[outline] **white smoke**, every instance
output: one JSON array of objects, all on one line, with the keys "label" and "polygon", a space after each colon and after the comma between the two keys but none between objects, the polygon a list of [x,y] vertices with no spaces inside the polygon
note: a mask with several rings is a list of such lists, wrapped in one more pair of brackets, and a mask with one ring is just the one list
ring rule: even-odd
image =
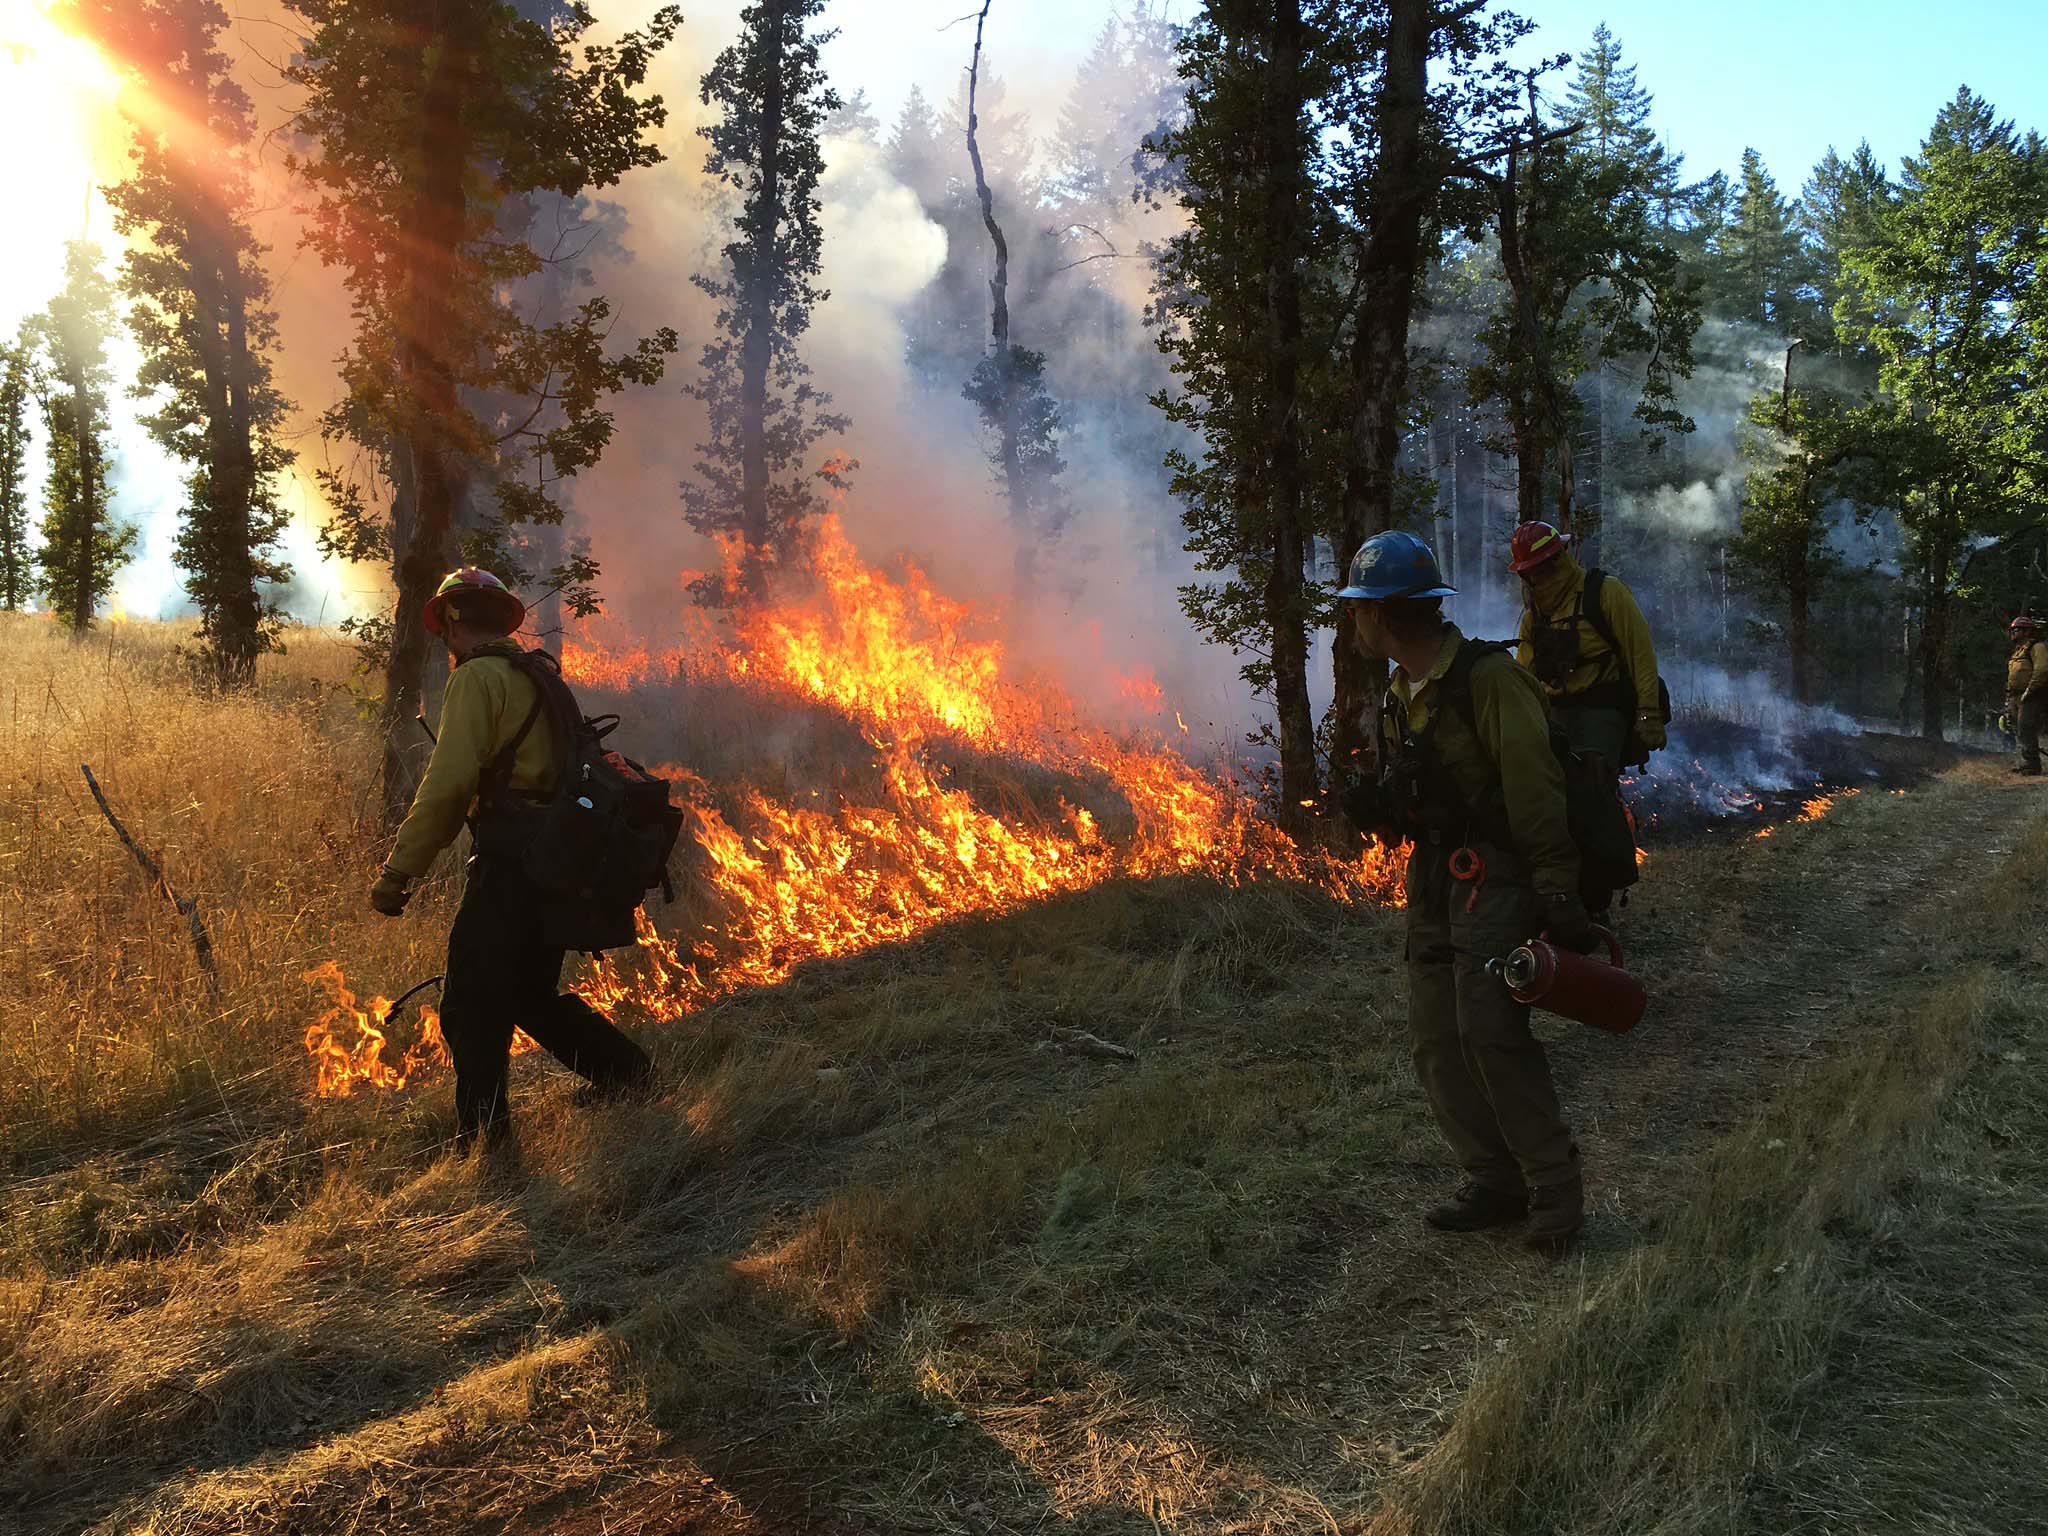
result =
[{"label": "white smoke", "polygon": [[1657,486],[1645,494],[1622,492],[1614,497],[1615,512],[1622,520],[1689,537],[1722,536],[1732,532],[1738,524],[1744,481],[1738,470],[1730,469],[1709,480],[1701,479],[1682,486]]}]

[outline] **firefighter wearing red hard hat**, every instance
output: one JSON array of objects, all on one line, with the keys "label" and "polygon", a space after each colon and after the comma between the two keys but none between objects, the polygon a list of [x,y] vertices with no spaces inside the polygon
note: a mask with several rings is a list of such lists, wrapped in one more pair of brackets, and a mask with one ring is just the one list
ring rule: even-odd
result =
[{"label": "firefighter wearing red hard hat", "polygon": [[495,1142],[509,1129],[506,1094],[511,1039],[517,1027],[599,1089],[620,1089],[646,1080],[652,1066],[643,1050],[580,997],[558,991],[564,950],[547,948],[537,927],[542,901],[517,855],[506,854],[492,832],[508,799],[543,797],[552,789],[558,765],[558,731],[535,684],[514,663],[526,606],[494,574],[466,566],[447,575],[423,610],[424,627],[447,643],[452,667],[432,758],[369,900],[379,913],[398,918],[408,902],[409,888],[468,822],[473,834],[463,897],[449,937],[440,1026],[455,1067],[458,1131],[465,1142],[480,1134]]},{"label": "firefighter wearing red hard hat", "polygon": [[1377,534],[1360,548],[1341,592],[1354,641],[1365,654],[1396,663],[1375,727],[1377,781],[1352,786],[1345,810],[1359,827],[1411,845],[1405,877],[1406,952],[1412,1060],[1440,1130],[1467,1177],[1457,1195],[1425,1212],[1424,1221],[1441,1230],[1472,1232],[1529,1219],[1526,1240],[1544,1250],[1569,1242],[1584,1224],[1580,1155],[1564,1118],[1544,1047],[1531,1031],[1530,1010],[1485,969],[1488,957],[1506,954],[1543,930],[1572,948],[1590,948],[1596,936],[1580,894],[1581,856],[1570,830],[1562,768],[1553,751],[1543,690],[1499,646],[1468,640],[1441,612],[1441,598],[1452,594],[1428,545],[1409,532]]},{"label": "firefighter wearing red hard hat", "polygon": [[2040,741],[2041,715],[2044,701],[2048,701],[2048,643],[2042,639],[2042,622],[2023,615],[2012,620],[2008,630],[2012,640],[2006,683],[2007,707],[2004,726],[2016,739],[2021,756],[2011,772],[2038,777],[2042,771]]},{"label": "firefighter wearing red hard hat", "polygon": [[1667,713],[1650,629],[1629,587],[1609,573],[1584,568],[1571,551],[1572,537],[1547,522],[1528,522],[1517,527],[1511,536],[1509,568],[1523,583],[1525,600],[1518,633],[1517,659],[1542,681],[1554,713],[1576,751],[1598,753],[1613,772],[1665,746]]}]

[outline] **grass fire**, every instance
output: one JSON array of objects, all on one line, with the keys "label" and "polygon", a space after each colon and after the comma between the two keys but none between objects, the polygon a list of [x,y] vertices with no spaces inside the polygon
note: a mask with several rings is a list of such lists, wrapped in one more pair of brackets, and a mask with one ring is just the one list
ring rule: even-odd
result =
[{"label": "grass fire", "polygon": [[1933,33],[1898,7],[1868,7],[1854,51],[1796,6],[1740,70],[1693,68],[1728,21],[1626,3],[1603,20],[1441,0],[1376,4],[654,0],[21,0],[0,8],[0,106],[19,221],[0,250],[0,1529],[25,1536],[1153,1532],[1386,1536],[2032,1530],[2048,1419],[2048,1207],[2042,721],[2048,702],[2048,313],[2035,293],[2048,216],[2037,69],[2048,21],[1968,0]]}]

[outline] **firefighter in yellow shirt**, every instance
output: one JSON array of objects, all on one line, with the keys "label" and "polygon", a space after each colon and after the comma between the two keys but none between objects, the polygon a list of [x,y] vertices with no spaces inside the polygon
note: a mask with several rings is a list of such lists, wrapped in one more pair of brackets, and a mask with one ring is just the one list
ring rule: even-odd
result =
[{"label": "firefighter in yellow shirt", "polygon": [[1468,640],[1441,613],[1441,597],[1451,594],[1427,545],[1410,533],[1379,533],[1360,547],[1340,596],[1361,651],[1397,664],[1375,733],[1380,778],[1347,794],[1346,811],[1360,827],[1413,843],[1406,869],[1406,951],[1413,1064],[1441,1131],[1468,1178],[1456,1195],[1423,1214],[1431,1227],[1467,1233],[1528,1219],[1526,1242],[1546,1250],[1569,1242],[1584,1224],[1580,1156],[1562,1112],[1544,1047],[1531,1031],[1529,1005],[1517,1001],[1485,964],[1543,931],[1576,950],[1591,948],[1596,934],[1580,894],[1581,854],[1570,833],[1562,768],[1552,748],[1543,690],[1497,646]]},{"label": "firefighter in yellow shirt", "polygon": [[2042,622],[2023,615],[2012,620],[2009,629],[2013,646],[2008,660],[2006,728],[2015,736],[2022,758],[2011,771],[2025,776],[2041,775],[2040,729],[2043,700],[2048,700],[2048,643],[2041,640]]},{"label": "firefighter in yellow shirt", "polygon": [[1599,753],[1614,772],[1666,744],[1656,656],[1648,625],[1632,593],[1620,580],[1600,572],[1597,584],[1570,551],[1571,538],[1548,523],[1521,524],[1510,538],[1510,569],[1524,583],[1525,601],[1518,637],[1517,659],[1538,676],[1574,749]]},{"label": "firefighter in yellow shirt", "polygon": [[495,1142],[509,1129],[506,1093],[511,1037],[517,1027],[600,1090],[617,1090],[646,1081],[652,1067],[644,1051],[578,995],[558,992],[564,950],[547,946],[540,930],[541,896],[524,870],[512,831],[511,801],[545,799],[555,783],[562,746],[538,688],[514,664],[525,605],[490,572],[464,567],[445,578],[424,611],[426,628],[446,641],[453,669],[442,706],[439,736],[424,777],[370,898],[377,911],[393,918],[403,914],[410,888],[467,822],[474,836],[463,896],[449,939],[442,1009],[442,1031],[455,1066],[458,1131],[465,1142],[480,1134]]}]

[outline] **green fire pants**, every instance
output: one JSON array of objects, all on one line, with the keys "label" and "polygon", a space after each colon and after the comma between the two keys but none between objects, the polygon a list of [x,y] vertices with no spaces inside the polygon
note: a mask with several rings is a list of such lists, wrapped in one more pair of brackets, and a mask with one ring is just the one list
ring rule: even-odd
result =
[{"label": "green fire pants", "polygon": [[1416,1073],[1443,1135],[1468,1175],[1483,1186],[1507,1190],[1569,1182],[1580,1173],[1576,1149],[1562,1115],[1544,1048],[1531,1032],[1529,1005],[1518,1003],[1484,965],[1532,937],[1538,927],[1538,902],[1530,877],[1513,852],[1485,843],[1475,845],[1487,872],[1472,912],[1465,911],[1473,887],[1450,878],[1450,847],[1416,844],[1407,867],[1407,963],[1410,991],[1410,1027]]}]

